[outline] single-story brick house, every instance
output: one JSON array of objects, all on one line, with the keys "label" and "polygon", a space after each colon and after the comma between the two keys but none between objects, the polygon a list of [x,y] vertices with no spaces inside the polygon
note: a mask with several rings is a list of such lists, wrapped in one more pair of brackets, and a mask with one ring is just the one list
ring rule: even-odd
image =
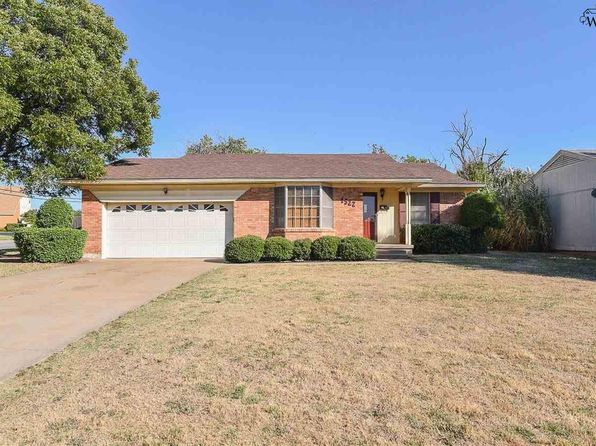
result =
[{"label": "single-story brick house", "polygon": [[121,160],[109,165],[103,178],[94,182],[70,181],[82,189],[82,227],[89,232],[85,252],[87,256],[116,257],[222,257],[226,242],[235,237],[250,234],[263,237],[279,235],[292,239],[315,238],[325,235],[359,235],[387,244],[411,244],[411,224],[432,223],[452,223],[458,221],[459,207],[465,194],[477,190],[481,185],[467,181],[434,164],[412,164],[398,163],[389,156],[381,154],[250,154],[214,155],[186,155],[179,158],[138,158]]}]

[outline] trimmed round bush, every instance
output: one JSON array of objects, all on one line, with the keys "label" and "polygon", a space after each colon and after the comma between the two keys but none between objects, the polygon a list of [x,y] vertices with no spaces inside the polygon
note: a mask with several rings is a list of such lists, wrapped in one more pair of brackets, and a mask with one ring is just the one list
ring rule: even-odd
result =
[{"label": "trimmed round bush", "polygon": [[467,195],[464,199],[461,207],[460,220],[460,224],[474,230],[484,231],[487,228],[498,228],[502,226],[503,216],[503,212],[494,195],[484,192],[478,192]]},{"label": "trimmed round bush", "polygon": [[262,260],[273,261],[278,261],[276,262],[291,260],[293,257],[293,245],[292,241],[280,236],[274,236],[266,239],[264,243],[264,250]]},{"label": "trimmed round bush", "polygon": [[70,228],[25,228],[17,231],[14,236],[14,240],[20,252],[22,260],[26,262],[56,263],[61,262],[70,263],[75,262],[81,259],[83,255],[83,251],[87,236],[86,231]]},{"label": "trimmed round bush", "polygon": [[412,225],[412,241],[414,246],[413,250],[415,254],[456,254],[472,252],[471,239],[471,231],[469,228],[455,224],[427,224],[423,225]]},{"label": "trimmed round bush", "polygon": [[310,239],[300,239],[294,241],[293,254],[293,259],[295,260],[302,261],[309,260],[311,256],[311,252],[312,242]]},{"label": "trimmed round bush", "polygon": [[42,204],[37,214],[35,225],[40,228],[56,228],[54,227],[68,228],[72,228],[73,216],[74,212],[71,206],[62,198],[51,198]]},{"label": "trimmed round bush", "polygon": [[355,261],[374,260],[376,257],[376,249],[375,242],[366,238],[358,236],[350,236],[342,239],[339,244],[337,252],[337,255],[340,260],[349,261]]},{"label": "trimmed round bush", "polygon": [[245,263],[258,262],[263,256],[265,242],[262,238],[255,236],[249,235],[236,238],[226,244],[224,256],[227,261],[233,263]]},{"label": "trimmed round bush", "polygon": [[324,236],[316,239],[312,242],[311,251],[311,258],[315,260],[337,260],[337,252],[338,248],[341,238],[336,236]]}]

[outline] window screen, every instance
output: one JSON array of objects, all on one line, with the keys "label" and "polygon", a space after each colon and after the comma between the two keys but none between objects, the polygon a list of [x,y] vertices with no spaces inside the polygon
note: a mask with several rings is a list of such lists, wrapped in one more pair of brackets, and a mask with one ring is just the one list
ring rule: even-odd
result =
[{"label": "window screen", "polygon": [[429,208],[430,204],[429,193],[411,193],[411,224],[428,224],[430,220],[430,215]]}]

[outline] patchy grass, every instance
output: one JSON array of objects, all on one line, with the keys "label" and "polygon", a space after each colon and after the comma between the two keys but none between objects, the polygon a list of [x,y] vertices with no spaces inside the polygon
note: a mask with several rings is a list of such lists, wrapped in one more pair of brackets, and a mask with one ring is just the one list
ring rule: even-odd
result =
[{"label": "patchy grass", "polygon": [[[11,259],[5,260],[0,257],[0,278],[11,276],[19,274],[42,270],[54,267],[59,264],[26,263],[22,263],[18,261]],[[2,286],[0,281],[0,291]]]},{"label": "patchy grass", "polygon": [[129,444],[384,444],[425,445],[534,444],[583,445],[596,443],[596,276],[566,277],[553,265],[542,271],[506,268],[507,258],[502,256],[499,268],[489,256],[464,265],[446,261],[401,263],[279,264],[226,266],[199,277],[69,346],[66,350],[0,385],[0,437],[9,443],[122,445]]}]

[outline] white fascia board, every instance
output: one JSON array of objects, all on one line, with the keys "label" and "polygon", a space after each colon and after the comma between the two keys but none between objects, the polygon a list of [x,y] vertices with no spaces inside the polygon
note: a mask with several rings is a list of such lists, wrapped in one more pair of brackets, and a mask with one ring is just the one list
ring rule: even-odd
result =
[{"label": "white fascia board", "polygon": [[246,192],[246,189],[220,189],[212,190],[198,189],[168,190],[166,194],[163,189],[155,190],[95,190],[91,189],[92,193],[102,202],[106,203],[113,202],[185,202],[208,201],[233,201],[239,198],[242,194]]}]

